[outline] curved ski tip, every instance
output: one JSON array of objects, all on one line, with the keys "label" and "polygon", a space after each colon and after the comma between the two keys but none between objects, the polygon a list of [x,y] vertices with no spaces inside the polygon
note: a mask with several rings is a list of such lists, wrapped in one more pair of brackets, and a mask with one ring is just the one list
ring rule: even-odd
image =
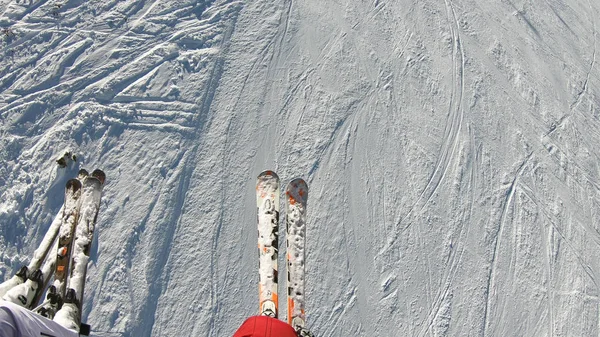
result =
[{"label": "curved ski tip", "polygon": [[105,171],[103,171],[99,169],[96,169],[92,172],[92,176],[96,178],[103,184],[105,183],[106,176],[104,172]]},{"label": "curved ski tip", "polygon": [[276,179],[279,179],[278,175],[273,171],[271,170],[266,170],[262,172],[258,175],[258,178],[268,177],[268,176],[272,177]]},{"label": "curved ski tip", "polygon": [[66,184],[66,189],[71,189],[75,191],[79,190],[82,186],[81,182],[77,179],[73,178],[74,179],[69,179]]},{"label": "curved ski tip", "polygon": [[288,190],[290,190],[292,188],[296,189],[300,187],[304,189],[304,190],[308,190],[308,186],[305,180],[301,178],[296,178],[294,179],[288,183]]}]

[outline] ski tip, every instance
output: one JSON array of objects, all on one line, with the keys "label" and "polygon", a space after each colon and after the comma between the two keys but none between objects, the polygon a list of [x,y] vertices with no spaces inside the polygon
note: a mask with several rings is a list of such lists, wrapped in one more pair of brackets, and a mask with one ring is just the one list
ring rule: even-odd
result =
[{"label": "ski tip", "polygon": [[66,184],[66,189],[76,191],[80,189],[82,185],[81,186],[81,182],[77,179],[69,179]]},{"label": "ski tip", "polygon": [[262,172],[258,175],[259,180],[261,178],[265,178],[270,177],[274,178],[278,180],[279,178],[277,174],[274,171],[270,170],[266,170]]},{"label": "ski tip", "polygon": [[96,169],[92,172],[92,176],[96,178],[100,181],[102,185],[104,185],[106,177],[105,173],[101,170],[100,169]]},{"label": "ski tip", "polygon": [[294,204],[298,202],[305,204],[307,200],[308,196],[308,186],[306,182],[301,178],[296,178],[288,183],[286,190],[286,193],[289,204]]},{"label": "ski tip", "polygon": [[300,188],[306,191],[308,191],[308,186],[304,179],[300,178],[295,178],[297,179],[294,179],[288,183],[288,190],[296,189],[300,189]]},{"label": "ski tip", "polygon": [[89,175],[88,171],[82,168],[78,172],[78,177],[87,177]]}]

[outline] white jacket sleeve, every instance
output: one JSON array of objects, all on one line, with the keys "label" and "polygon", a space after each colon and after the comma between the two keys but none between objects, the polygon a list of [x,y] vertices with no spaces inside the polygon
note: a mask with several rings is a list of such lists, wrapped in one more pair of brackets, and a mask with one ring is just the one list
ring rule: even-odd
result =
[{"label": "white jacket sleeve", "polygon": [[48,319],[10,302],[0,301],[0,336],[5,337],[78,337],[78,333],[72,330],[67,329],[54,321]]}]

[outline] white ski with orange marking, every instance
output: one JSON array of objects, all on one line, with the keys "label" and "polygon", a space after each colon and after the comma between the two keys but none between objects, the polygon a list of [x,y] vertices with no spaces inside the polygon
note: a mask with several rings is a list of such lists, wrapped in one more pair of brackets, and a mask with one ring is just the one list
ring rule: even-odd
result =
[{"label": "white ski with orange marking", "polygon": [[306,209],[308,194],[308,187],[306,183],[303,179],[298,178],[289,183],[286,190],[286,219],[287,241],[287,272],[288,276],[287,281],[287,306],[287,322],[297,331],[305,329],[306,325],[305,302],[305,252],[306,230]]},{"label": "white ski with orange marking", "polygon": [[280,190],[279,177],[272,171],[264,171],[257,178],[256,192],[257,202],[258,243],[259,255],[259,314],[277,318],[278,312],[278,258],[279,216]]}]

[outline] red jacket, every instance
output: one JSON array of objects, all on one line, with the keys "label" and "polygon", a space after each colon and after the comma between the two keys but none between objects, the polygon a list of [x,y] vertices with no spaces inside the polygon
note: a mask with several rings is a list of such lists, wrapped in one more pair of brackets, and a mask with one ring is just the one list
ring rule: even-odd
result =
[{"label": "red jacket", "polygon": [[296,333],[292,327],[286,323],[280,320],[266,316],[254,316],[247,319],[234,334],[233,337],[297,337]]}]

